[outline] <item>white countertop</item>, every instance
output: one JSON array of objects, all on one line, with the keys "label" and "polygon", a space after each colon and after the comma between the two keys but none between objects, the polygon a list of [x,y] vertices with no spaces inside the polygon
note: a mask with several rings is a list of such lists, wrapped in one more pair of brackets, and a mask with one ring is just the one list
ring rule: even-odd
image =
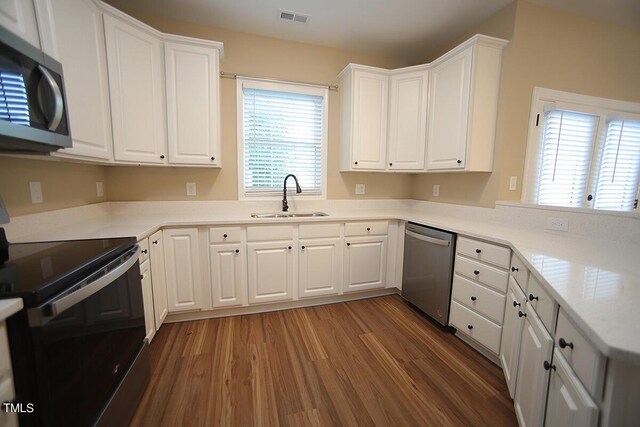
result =
[{"label": "white countertop", "polygon": [[[526,263],[536,277],[595,345],[606,356],[640,364],[640,275],[637,271],[637,265],[640,260],[640,243],[633,241],[616,241],[609,239],[585,237],[589,233],[579,234],[558,233],[508,222],[492,209],[449,206],[444,208],[435,204],[398,201],[385,201],[362,203],[363,208],[356,208],[354,203],[324,201],[306,205],[304,211],[319,210],[329,213],[327,217],[284,219],[255,219],[250,217],[251,211],[264,212],[270,209],[256,209],[256,204],[231,203],[165,202],[117,202],[105,207],[85,208],[86,213],[56,211],[59,213],[32,215],[33,219],[25,218],[13,230],[9,227],[7,231],[11,242],[61,240],[134,236],[140,240],[162,227],[238,224],[296,223],[326,221],[332,222],[379,219],[396,219],[416,222],[511,247]],[[42,227],[39,222],[50,220],[55,226]],[[640,225],[640,221],[627,221],[633,226]]]},{"label": "white countertop", "polygon": [[23,308],[23,300],[20,298],[14,298],[12,299],[8,299],[0,300],[0,321],[2,321],[9,317]]}]

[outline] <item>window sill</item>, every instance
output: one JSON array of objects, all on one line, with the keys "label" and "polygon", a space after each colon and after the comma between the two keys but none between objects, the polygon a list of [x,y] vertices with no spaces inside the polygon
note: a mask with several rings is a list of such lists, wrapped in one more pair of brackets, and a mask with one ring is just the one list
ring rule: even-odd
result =
[{"label": "window sill", "polygon": [[630,212],[625,212],[602,210],[598,210],[590,208],[579,208],[565,207],[542,205],[527,203],[508,201],[495,201],[496,206],[504,206],[552,211],[559,212],[576,213],[580,213],[596,215],[601,215],[631,218],[640,218],[640,212],[636,209]]}]

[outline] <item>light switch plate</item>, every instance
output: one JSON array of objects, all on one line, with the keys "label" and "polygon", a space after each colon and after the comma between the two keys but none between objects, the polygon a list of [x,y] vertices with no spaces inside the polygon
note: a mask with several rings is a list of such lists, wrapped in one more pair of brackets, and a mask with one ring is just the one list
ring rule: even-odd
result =
[{"label": "light switch plate", "polygon": [[355,194],[358,195],[364,195],[365,193],[365,184],[356,184],[355,187]]},{"label": "light switch plate", "polygon": [[434,186],[433,184],[433,196],[435,197],[439,197],[440,190],[440,186],[439,184],[435,184]]},{"label": "light switch plate", "polygon": [[547,230],[551,230],[567,232],[568,230],[568,219],[564,218],[547,218],[546,223],[546,228]]},{"label": "light switch plate", "polygon": [[189,196],[196,196],[196,183],[192,182],[187,182],[186,185],[186,195]]},{"label": "light switch plate", "polygon": [[509,186],[509,190],[511,191],[515,191],[517,188],[517,176],[510,176]]},{"label": "light switch plate", "polygon": [[31,199],[32,204],[36,204],[43,203],[43,196],[41,182],[29,182],[29,184]]}]

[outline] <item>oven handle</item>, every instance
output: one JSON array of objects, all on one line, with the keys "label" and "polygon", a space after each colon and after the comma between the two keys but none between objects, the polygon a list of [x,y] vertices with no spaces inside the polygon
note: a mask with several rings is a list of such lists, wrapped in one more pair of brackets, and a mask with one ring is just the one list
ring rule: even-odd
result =
[{"label": "oven handle", "polygon": [[416,239],[430,243],[432,243],[438,245],[447,247],[450,245],[450,241],[441,239],[434,238],[418,234],[414,232],[405,229],[405,233],[409,236]]},{"label": "oven handle", "polygon": [[135,248],[118,258],[117,261],[127,260],[115,268],[92,282],[88,283],[77,290],[46,303],[44,305],[29,310],[29,322],[30,326],[43,326],[59,314],[101,290],[108,285],[121,277],[138,261],[141,250],[137,244]]}]

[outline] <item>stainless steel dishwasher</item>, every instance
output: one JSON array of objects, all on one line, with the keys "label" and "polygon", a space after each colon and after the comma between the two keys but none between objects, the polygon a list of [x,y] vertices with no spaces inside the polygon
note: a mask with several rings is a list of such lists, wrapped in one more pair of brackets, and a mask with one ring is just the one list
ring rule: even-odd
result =
[{"label": "stainless steel dishwasher", "polygon": [[455,248],[455,234],[409,222],[406,226],[405,233],[402,292],[404,298],[443,325],[448,325]]}]

